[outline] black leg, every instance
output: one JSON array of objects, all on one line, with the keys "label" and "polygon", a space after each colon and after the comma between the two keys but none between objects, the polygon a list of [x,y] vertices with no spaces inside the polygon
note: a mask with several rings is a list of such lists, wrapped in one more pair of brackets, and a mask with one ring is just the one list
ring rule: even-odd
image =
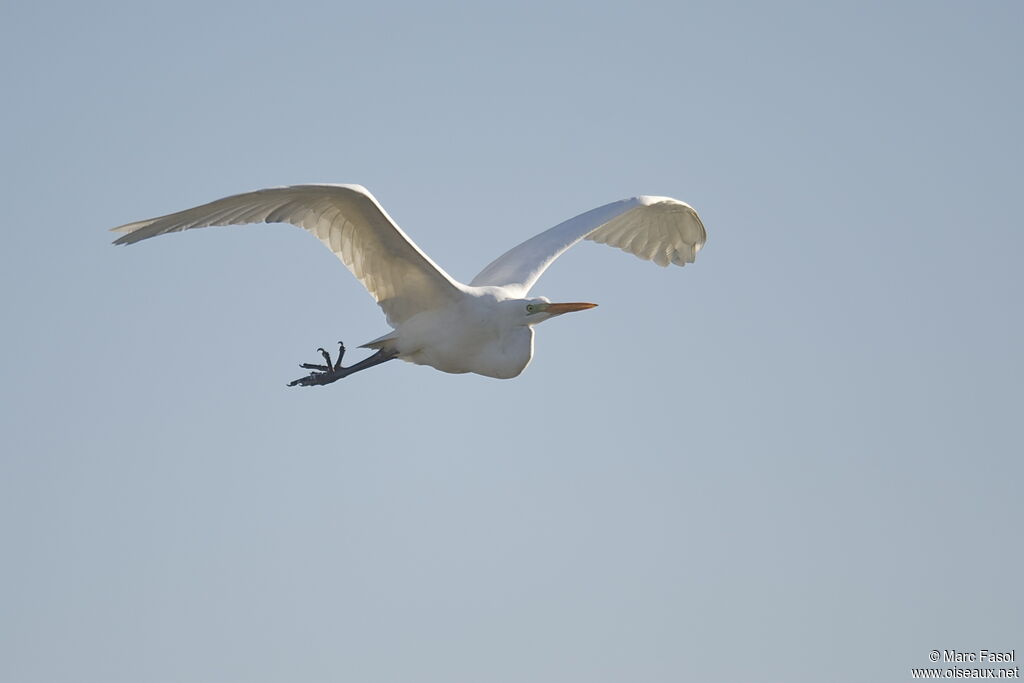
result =
[{"label": "black leg", "polygon": [[346,367],[341,366],[342,358],[345,352],[345,347],[340,341],[337,361],[332,364],[329,353],[322,348],[318,350],[324,358],[327,364],[323,365],[308,363],[304,363],[299,366],[314,371],[308,375],[290,382],[287,386],[310,386],[325,385],[336,381],[354,373],[385,362],[398,356],[395,352],[382,349],[365,359],[353,365]]}]

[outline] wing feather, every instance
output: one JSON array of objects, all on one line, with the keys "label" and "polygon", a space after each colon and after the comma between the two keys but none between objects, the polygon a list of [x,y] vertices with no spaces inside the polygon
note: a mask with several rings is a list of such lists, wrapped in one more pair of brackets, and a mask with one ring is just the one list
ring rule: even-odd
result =
[{"label": "wing feather", "polygon": [[618,248],[664,267],[670,263],[681,266],[694,262],[697,253],[706,241],[706,231],[696,211],[684,202],[666,197],[641,196],[605,205],[575,217],[533,237],[505,253],[482,270],[469,284],[476,286],[504,286],[517,296],[525,296],[536,281],[552,262],[566,250],[581,240],[586,239]]},{"label": "wing feather", "polygon": [[289,223],[308,230],[331,250],[364,285],[384,311],[393,327],[417,313],[458,299],[464,288],[423,253],[401,230],[366,189],[356,185],[300,185],[265,189],[223,198],[207,204],[157,218],[126,224],[113,230],[124,233],[114,244],[131,244],[154,236],[200,227],[254,223]]}]

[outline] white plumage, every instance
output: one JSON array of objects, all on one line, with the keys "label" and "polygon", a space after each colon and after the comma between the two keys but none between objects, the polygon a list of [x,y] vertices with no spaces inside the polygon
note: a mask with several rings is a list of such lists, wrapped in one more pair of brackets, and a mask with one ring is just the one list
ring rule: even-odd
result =
[{"label": "white plumage", "polygon": [[[525,299],[537,279],[560,254],[583,238],[613,246],[660,265],[692,263],[707,237],[697,212],[683,202],[665,197],[637,197],[604,205],[564,222],[516,246],[488,265],[466,286],[450,276],[412,242],[366,189],[357,185],[300,185],[264,189],[232,196],[169,215],[123,225],[113,230],[124,233],[114,244],[129,244],[162,234],[207,226],[283,222],[304,228],[323,242],[358,278],[382,308],[393,330],[364,346],[378,350],[374,364],[396,357],[453,373],[471,372],[504,379],[518,375],[532,359],[533,325],[561,313],[589,308],[594,304],[552,304],[543,298]],[[324,351],[328,367],[308,365],[317,371],[297,384],[323,384],[357,371],[332,364]]]}]

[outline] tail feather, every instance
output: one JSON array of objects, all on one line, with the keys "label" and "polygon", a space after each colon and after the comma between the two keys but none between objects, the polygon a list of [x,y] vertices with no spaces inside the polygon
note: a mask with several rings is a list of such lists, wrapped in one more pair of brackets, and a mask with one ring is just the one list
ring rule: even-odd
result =
[{"label": "tail feather", "polygon": [[377,350],[398,350],[394,348],[395,338],[395,331],[392,331],[384,335],[366,343],[359,346],[359,348],[365,348]]}]

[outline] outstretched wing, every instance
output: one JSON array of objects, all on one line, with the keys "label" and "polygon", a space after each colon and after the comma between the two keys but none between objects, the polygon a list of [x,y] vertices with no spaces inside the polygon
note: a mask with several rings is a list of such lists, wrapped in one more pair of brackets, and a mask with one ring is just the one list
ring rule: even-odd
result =
[{"label": "outstretched wing", "polygon": [[362,283],[382,308],[390,324],[395,326],[420,311],[436,307],[459,297],[463,288],[422,252],[395,223],[367,190],[359,185],[299,185],[264,189],[228,197],[200,206],[157,218],[126,224],[112,230],[125,233],[114,244],[129,244],[162,234],[203,227],[255,223],[289,223],[310,231],[333,252]]},{"label": "outstretched wing", "polygon": [[533,237],[505,253],[482,270],[470,284],[474,286],[503,286],[515,292],[514,296],[525,296],[538,278],[559,255],[582,239],[586,239],[616,247],[662,266],[672,263],[680,266],[694,262],[697,253],[706,241],[706,231],[697,213],[688,205],[675,199],[664,197],[641,196],[604,205],[575,217]]}]

